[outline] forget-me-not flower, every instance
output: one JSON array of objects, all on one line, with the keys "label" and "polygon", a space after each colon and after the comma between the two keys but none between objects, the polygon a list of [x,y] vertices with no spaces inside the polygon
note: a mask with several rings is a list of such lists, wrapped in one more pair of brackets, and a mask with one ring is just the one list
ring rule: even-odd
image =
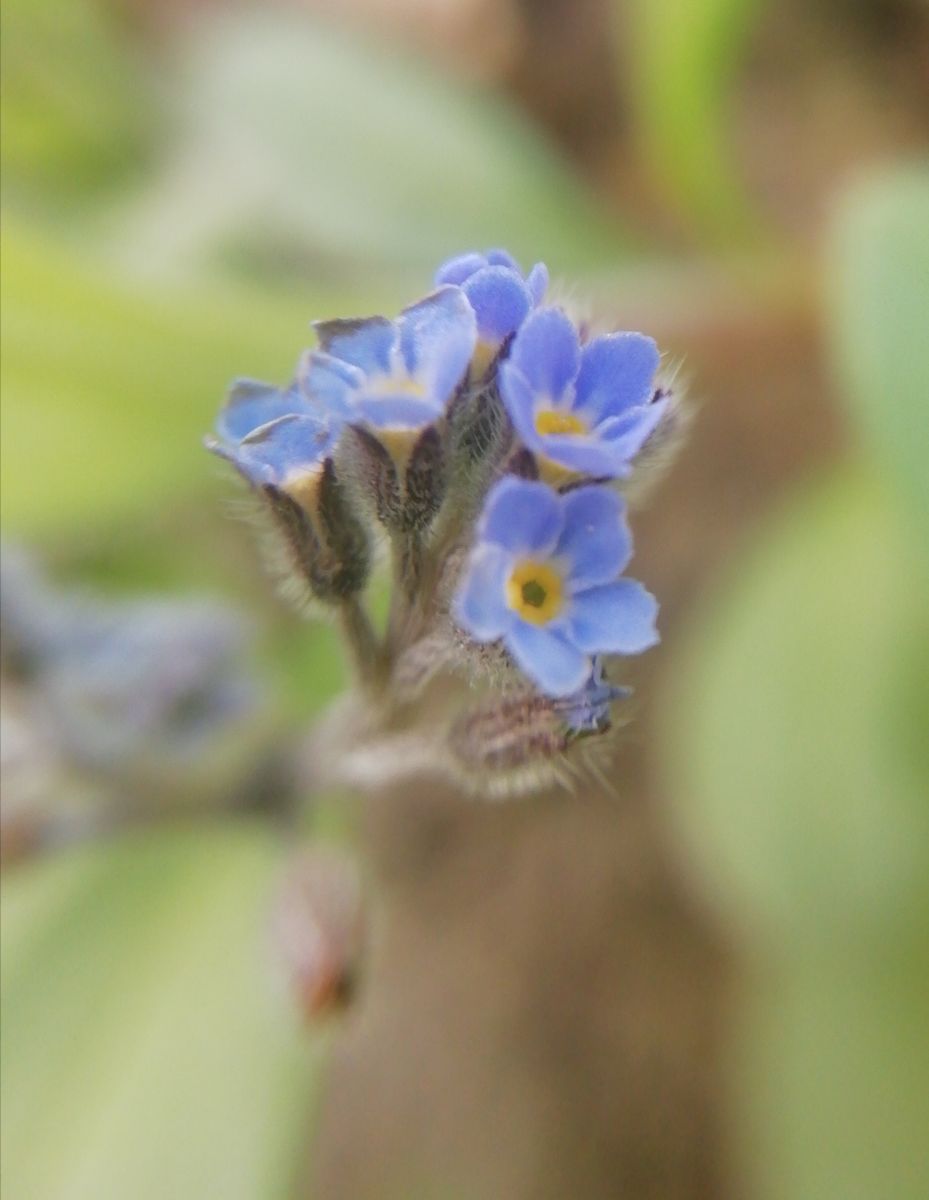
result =
[{"label": "forget-me-not flower", "polygon": [[[334,320],[314,323],[326,366],[333,356],[344,365],[340,384],[333,388],[333,398],[351,410],[353,417],[379,430],[417,431],[439,419],[464,377],[474,350],[477,336],[475,314],[460,287],[442,286],[424,299],[404,310],[395,322],[381,316],[352,320]],[[311,354],[306,383],[311,392],[316,388],[315,365]]]},{"label": "forget-me-not flower", "polygon": [[435,276],[436,285],[453,284],[461,287],[475,312],[478,334],[473,367],[476,374],[482,373],[498,354],[507,338],[517,331],[531,311],[541,303],[548,285],[548,271],[543,263],[536,263],[525,277],[516,260],[504,250],[494,249],[483,254],[471,252],[453,257],[441,265]]},{"label": "forget-me-not flower", "polygon": [[654,380],[660,357],[654,340],[641,334],[625,332],[596,337],[582,347],[576,327],[559,308],[541,308],[531,314],[516,335],[509,356],[500,369],[500,387],[506,409],[523,443],[546,465],[555,464],[555,472],[619,479],[629,473],[631,462],[662,417],[668,401],[655,398]]},{"label": "forget-me-not flower", "polygon": [[316,353],[305,356],[296,378],[288,387],[279,388],[249,379],[238,379],[230,390],[226,404],[217,418],[215,439],[207,439],[208,448],[229,461],[256,487],[271,485],[295,493],[305,492],[307,485],[319,476],[323,464],[334,452],[349,412],[342,395],[348,372],[346,365],[330,356]]},{"label": "forget-me-not flower", "polygon": [[561,495],[543,483],[507,477],[496,484],[488,496],[469,563],[454,605],[455,620],[478,642],[502,641],[522,671],[547,695],[566,698],[581,690],[593,674],[594,656],[607,653],[636,654],[657,643],[655,599],[636,581],[618,578],[632,554],[631,538],[625,523],[623,502],[615,493],[601,486],[585,486]]}]

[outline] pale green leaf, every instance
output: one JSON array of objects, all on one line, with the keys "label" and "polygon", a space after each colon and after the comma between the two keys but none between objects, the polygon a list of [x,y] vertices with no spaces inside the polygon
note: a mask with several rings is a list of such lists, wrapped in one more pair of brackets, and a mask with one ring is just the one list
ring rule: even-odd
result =
[{"label": "pale green leaf", "polygon": [[105,265],[82,260],[57,243],[7,221],[2,241],[2,389],[3,393],[2,508],[6,533],[79,532],[92,522],[127,521],[166,497],[176,506],[180,488],[199,490],[221,471],[201,447],[233,375],[250,375],[283,383],[290,378],[299,353],[312,340],[307,324],[312,317],[356,310],[357,299],[307,290],[300,298],[279,300],[231,286],[182,290],[146,288],[115,276]]},{"label": "pale green leaf", "polygon": [[2,114],[2,155],[4,200],[56,207],[94,188],[117,182],[139,163],[151,139],[154,122],[153,88],[124,24],[102,0],[4,0],[0,14],[3,95]]},{"label": "pale green leaf", "polygon": [[275,971],[267,924],[279,854],[275,840],[256,827],[136,835],[105,846],[76,851],[7,873],[2,889],[2,1065],[4,1194],[36,1200],[199,1200],[208,1195],[226,1200],[268,1200],[289,1195],[289,1183],[305,1145],[318,1052],[300,1031],[289,997]]},{"label": "pale green leaf", "polygon": [[833,962],[790,961],[757,977],[741,1026],[737,1053],[744,1090],[738,1114],[749,1126],[747,1152],[759,1200],[878,1200],[920,1200],[929,1194],[929,1065],[929,965],[923,956],[883,954],[874,959]]},{"label": "pale green leaf", "polygon": [[161,178],[140,200],[127,234],[133,256],[168,267],[184,268],[220,251],[272,256],[276,265],[324,272],[340,262],[368,275],[385,267],[431,271],[445,255],[505,244],[527,264],[541,257],[557,266],[601,264],[617,254],[617,237],[568,167],[538,132],[501,97],[439,75],[426,61],[339,32],[304,15],[264,11],[221,15],[206,23],[191,44],[184,78],[176,88],[183,132]]},{"label": "pale green leaf", "polygon": [[693,651],[671,709],[676,822],[729,919],[747,919],[790,941],[813,939],[835,950],[851,939],[910,934],[929,925],[929,750],[923,720],[929,708],[929,611],[926,606],[927,581],[886,496],[876,484],[845,477],[812,498],[795,504],[775,529],[759,532],[756,551],[739,562],[735,579],[694,631]]},{"label": "pale green leaf", "polygon": [[617,31],[631,33],[631,44],[619,46],[619,61],[630,68],[634,91],[633,100],[641,146],[656,178],[664,185],[675,207],[712,238],[728,240],[755,231],[758,223],[735,164],[730,126],[732,77],[741,48],[760,7],[760,0],[638,0],[629,8],[617,6]]},{"label": "pale green leaf", "polygon": [[929,549],[929,226],[929,167],[900,168],[859,185],[846,196],[832,235],[826,280],[835,361],[854,417],[861,432],[910,507],[923,548]]}]

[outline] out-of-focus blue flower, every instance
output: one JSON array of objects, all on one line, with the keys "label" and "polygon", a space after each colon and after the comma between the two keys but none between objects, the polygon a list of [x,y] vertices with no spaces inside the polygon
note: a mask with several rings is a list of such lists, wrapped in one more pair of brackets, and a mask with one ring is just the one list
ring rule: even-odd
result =
[{"label": "out-of-focus blue flower", "polygon": [[618,578],[631,556],[632,546],[621,499],[607,488],[588,485],[560,495],[545,484],[508,477],[497,483],[488,495],[474,547],[453,609],[458,624],[478,642],[502,641],[522,671],[547,695],[566,698],[580,691],[592,676],[594,656],[607,653],[636,654],[656,644],[657,601],[636,581]]},{"label": "out-of-focus blue flower", "polygon": [[235,738],[243,747],[252,743],[244,736],[251,723],[260,735],[259,711],[265,699],[262,689],[246,671],[244,661],[249,628],[225,606],[210,601],[153,599],[109,601],[81,591],[56,591],[24,552],[4,543],[0,567],[0,593],[4,599],[1,624],[4,669],[9,667],[60,751],[69,762],[126,774],[144,765],[154,775],[167,775],[173,770],[206,762],[205,755],[229,750],[224,738]]},{"label": "out-of-focus blue flower", "polygon": [[494,249],[483,254],[473,252],[453,257],[441,265],[435,276],[436,285],[453,284],[461,287],[475,312],[478,332],[478,342],[475,353],[475,370],[482,371],[495,358],[507,338],[518,330],[530,312],[541,303],[548,285],[548,271],[543,263],[536,263],[525,278],[515,259],[504,250]]},{"label": "out-of-focus blue flower", "polygon": [[571,733],[578,736],[603,732],[610,726],[610,712],[612,704],[631,695],[631,689],[609,683],[605,678],[603,662],[599,656],[593,659],[592,675],[578,692],[557,702],[557,707]]},{"label": "out-of-focus blue flower", "polygon": [[249,379],[240,379],[234,383],[216,424],[217,438],[207,440],[208,448],[229,461],[255,486],[271,484],[289,490],[298,490],[319,473],[324,460],[333,454],[349,412],[343,392],[355,379],[355,370],[326,354],[310,353],[302,360],[297,378],[289,387],[281,389]]},{"label": "out-of-focus blue flower", "polygon": [[654,380],[660,357],[654,340],[639,333],[625,332],[597,337],[582,347],[574,323],[558,308],[540,308],[530,315],[517,334],[508,357],[500,369],[501,394],[514,426],[525,445],[543,460],[566,472],[596,477],[619,478],[629,473],[631,462],[662,417],[668,400],[655,398]]},{"label": "out-of-focus blue flower", "polygon": [[[346,367],[340,382],[336,379],[330,396],[351,410],[352,415],[379,429],[418,430],[438,419],[463,379],[473,353],[477,335],[475,315],[461,288],[444,285],[421,301],[405,309],[395,322],[379,316],[364,319],[324,321],[315,324],[326,368],[333,357]],[[316,362],[311,354],[306,385],[313,394],[317,391]],[[327,372],[326,387],[334,383]]]}]

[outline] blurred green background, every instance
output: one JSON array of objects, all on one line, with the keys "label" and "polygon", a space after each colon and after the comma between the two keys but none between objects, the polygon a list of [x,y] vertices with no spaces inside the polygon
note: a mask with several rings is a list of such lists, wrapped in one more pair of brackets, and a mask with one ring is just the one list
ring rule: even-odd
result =
[{"label": "blurred green background", "polygon": [[[612,324],[653,333],[694,391],[692,443],[637,527],[641,574],[666,605],[666,642],[636,680],[642,706],[637,747],[618,749],[623,792],[649,799],[673,870],[740,964],[724,1040],[726,1145],[744,1182],[735,1194],[790,1200],[905,1198],[929,1195],[929,305],[929,12],[920,0],[837,0],[779,5],[747,0],[501,0],[358,0],[242,5],[203,0],[8,0],[3,7],[2,534],[46,562],[56,584],[110,596],[210,594],[251,615],[257,627],[253,667],[271,693],[268,747],[297,733],[340,688],[342,664],[329,631],[294,618],[275,597],[246,524],[228,511],[234,487],[199,446],[233,375],[285,381],[316,317],[394,310],[424,290],[443,256],[497,244],[550,266],[559,287]],[[267,928],[276,877],[297,836],[264,800],[233,807],[214,795],[194,813],[3,863],[2,1183],[8,1200],[287,1197],[313,1175],[314,1119],[334,1029],[306,1030],[275,964]],[[524,1180],[451,1173],[379,1192],[331,1169],[318,1195],[547,1196]],[[692,1190],[622,1190],[627,1196],[724,1194],[694,1181]],[[297,823],[344,826],[324,805]],[[480,1123],[448,1099],[449,1121]],[[580,1183],[577,1195],[619,1194]]]}]

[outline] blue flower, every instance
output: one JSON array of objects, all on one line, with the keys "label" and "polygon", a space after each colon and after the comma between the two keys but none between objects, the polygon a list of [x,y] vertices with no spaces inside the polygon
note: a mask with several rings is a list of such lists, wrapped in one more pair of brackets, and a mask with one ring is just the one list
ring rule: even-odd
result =
[{"label": "blue flower", "polygon": [[660,360],[654,340],[639,333],[626,332],[597,337],[582,347],[575,326],[560,309],[543,307],[529,316],[518,333],[500,372],[500,389],[507,410],[523,443],[546,464],[555,464],[557,471],[596,477],[617,478],[628,474],[632,461],[660,420],[668,403],[665,399],[654,400],[654,379]]},{"label": "blue flower", "polygon": [[610,712],[612,704],[631,695],[631,689],[611,684],[605,678],[602,658],[594,657],[591,677],[579,691],[558,701],[557,708],[571,734],[578,736],[603,732],[610,726]]},{"label": "blue flower", "polygon": [[533,308],[540,304],[548,285],[548,271],[543,263],[536,263],[525,278],[516,262],[505,250],[495,249],[484,254],[468,253],[451,258],[441,265],[435,276],[436,285],[453,284],[461,287],[474,310],[477,319],[478,341],[475,356],[475,371],[483,371],[497,355],[507,338],[517,331]]},{"label": "blue flower", "polygon": [[317,477],[325,460],[333,455],[349,411],[341,396],[350,370],[336,358],[313,352],[302,360],[296,380],[285,388],[277,388],[251,379],[240,379],[234,383],[216,423],[217,438],[207,440],[208,448],[231,463],[255,486],[273,485],[289,491],[301,491],[309,481]]},{"label": "blue flower", "polygon": [[464,376],[473,354],[477,333],[474,313],[461,288],[444,285],[421,301],[405,309],[395,322],[379,316],[354,320],[337,320],[314,323],[323,354],[310,357],[307,385],[311,392],[316,391],[316,361],[321,358],[327,372],[325,383],[327,389],[332,382],[328,372],[332,357],[343,362],[343,376],[330,393],[355,416],[380,429],[418,430],[441,417]]},{"label": "blue flower", "polygon": [[547,695],[566,698],[581,690],[592,676],[594,656],[607,653],[635,654],[657,643],[655,599],[636,581],[617,578],[631,557],[631,537],[625,524],[623,502],[614,492],[601,486],[585,486],[560,495],[545,484],[508,477],[497,483],[489,493],[465,576],[453,606],[457,623],[478,642],[502,641],[522,671]]}]

